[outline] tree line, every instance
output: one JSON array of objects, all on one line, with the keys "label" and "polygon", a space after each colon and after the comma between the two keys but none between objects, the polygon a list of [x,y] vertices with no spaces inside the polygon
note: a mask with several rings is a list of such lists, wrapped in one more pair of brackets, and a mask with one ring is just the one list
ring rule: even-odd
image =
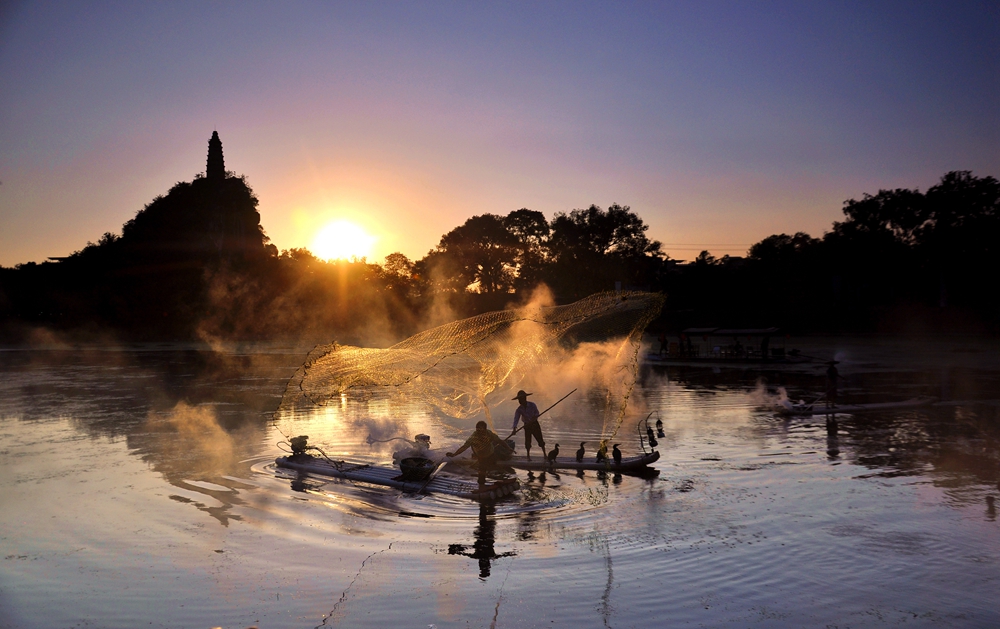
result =
[{"label": "tree line", "polygon": [[446,317],[469,316],[524,300],[539,284],[547,285],[558,303],[567,303],[598,291],[631,288],[665,292],[668,305],[654,327],[671,333],[690,326],[782,327],[792,332],[975,332],[1000,330],[1000,300],[990,282],[1000,268],[1000,182],[956,170],[925,191],[895,188],[844,202],[844,217],[819,238],[803,233],[772,235],[751,246],[746,256],[715,258],[705,250],[690,262],[673,260],[647,234],[648,226],[628,205],[592,206],[547,217],[524,207],[506,215],[480,214],[444,234],[434,248],[417,261],[395,252],[381,264],[361,260],[324,262],[303,248],[277,252],[259,223],[258,201],[244,178],[231,175],[182,182],[138,212],[119,235],[109,233],[64,259],[0,269],[0,327],[8,339],[18,339],[39,326],[91,336],[109,332],[126,339],[250,339],[300,337],[386,344]]}]

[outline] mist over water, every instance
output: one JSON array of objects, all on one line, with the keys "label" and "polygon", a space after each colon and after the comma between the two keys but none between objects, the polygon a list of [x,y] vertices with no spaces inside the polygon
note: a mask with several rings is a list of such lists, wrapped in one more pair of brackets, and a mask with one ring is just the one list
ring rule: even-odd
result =
[{"label": "mist over water", "polygon": [[[994,499],[1000,496],[1000,349],[991,341],[880,342],[871,340],[807,339],[794,345],[821,359],[839,355],[845,401],[876,402],[932,394],[941,403],[921,408],[840,417],[832,433],[823,417],[781,418],[760,406],[781,396],[810,401],[824,391],[822,363],[760,369],[689,366],[644,368],[616,438],[626,455],[639,452],[637,424],[651,413],[665,423],[656,478],[569,472],[517,473],[523,491],[486,507],[450,496],[404,494],[387,488],[293,474],[272,465],[286,436],[305,434],[334,458],[389,464],[397,444],[366,441],[428,433],[437,449],[459,445],[473,425],[401,397],[345,397],[324,407],[273,418],[286,384],[310,347],[201,348],[171,345],[0,352],[0,627],[102,626],[111,627],[646,626],[992,626],[1000,623],[994,599],[1000,572],[1000,531]],[[605,426],[600,387],[584,387],[541,419],[547,443],[572,453],[583,440],[591,457]],[[587,379],[592,362],[572,360],[604,356],[596,346],[523,383],[541,409]],[[503,400],[490,409],[496,425],[505,435],[517,402]]]}]

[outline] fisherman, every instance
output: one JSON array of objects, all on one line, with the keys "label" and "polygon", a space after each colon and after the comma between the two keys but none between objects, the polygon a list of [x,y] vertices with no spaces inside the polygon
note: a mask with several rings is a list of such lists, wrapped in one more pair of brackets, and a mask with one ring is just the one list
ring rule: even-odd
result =
[{"label": "fisherman", "polygon": [[826,406],[829,408],[836,405],[838,392],[838,381],[841,377],[836,367],[837,361],[829,361],[826,373]]},{"label": "fisherman", "polygon": [[523,419],[524,423],[525,445],[527,459],[531,461],[530,452],[533,437],[543,452],[543,458],[545,453],[545,445],[538,419],[540,414],[536,405],[532,402],[527,401],[527,396],[532,395],[531,393],[527,393],[523,390],[519,390],[514,400],[519,401],[519,406],[515,411],[512,429],[511,436],[517,431],[518,423]]},{"label": "fisherman", "polygon": [[429,459],[433,458],[430,451],[431,443],[430,435],[422,434],[416,434],[414,442],[401,438],[397,438],[406,442],[407,446],[398,450],[393,453],[393,459],[397,461],[406,458],[411,458],[415,457],[420,458]]},{"label": "fisherman", "polygon": [[486,473],[495,467],[498,460],[504,460],[509,459],[513,452],[497,434],[489,430],[485,421],[479,421],[476,425],[476,429],[473,433],[459,449],[454,452],[447,452],[446,456],[450,458],[458,455],[471,447],[478,464],[478,480],[480,486],[485,485]]}]

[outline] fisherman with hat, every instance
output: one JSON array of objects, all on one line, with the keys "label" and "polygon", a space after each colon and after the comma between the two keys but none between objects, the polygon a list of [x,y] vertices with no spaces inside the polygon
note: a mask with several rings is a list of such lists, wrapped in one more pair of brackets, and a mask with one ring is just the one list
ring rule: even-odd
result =
[{"label": "fisherman with hat", "polygon": [[541,449],[544,457],[545,451],[545,445],[538,419],[540,414],[538,408],[534,403],[527,400],[527,396],[533,395],[531,393],[527,393],[523,390],[519,390],[513,400],[519,401],[519,406],[515,411],[511,435],[517,432],[519,422],[523,419],[523,425],[525,436],[525,447],[528,460],[530,460],[530,451],[532,444],[532,438],[536,441]]}]

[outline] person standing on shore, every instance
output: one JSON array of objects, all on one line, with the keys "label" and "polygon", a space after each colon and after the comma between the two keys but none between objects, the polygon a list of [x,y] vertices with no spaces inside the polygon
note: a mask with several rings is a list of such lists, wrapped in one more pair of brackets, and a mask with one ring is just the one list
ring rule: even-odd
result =
[{"label": "person standing on shore", "polygon": [[826,373],[826,405],[828,408],[836,405],[838,393],[838,381],[841,377],[836,367],[837,361],[829,361]]}]

